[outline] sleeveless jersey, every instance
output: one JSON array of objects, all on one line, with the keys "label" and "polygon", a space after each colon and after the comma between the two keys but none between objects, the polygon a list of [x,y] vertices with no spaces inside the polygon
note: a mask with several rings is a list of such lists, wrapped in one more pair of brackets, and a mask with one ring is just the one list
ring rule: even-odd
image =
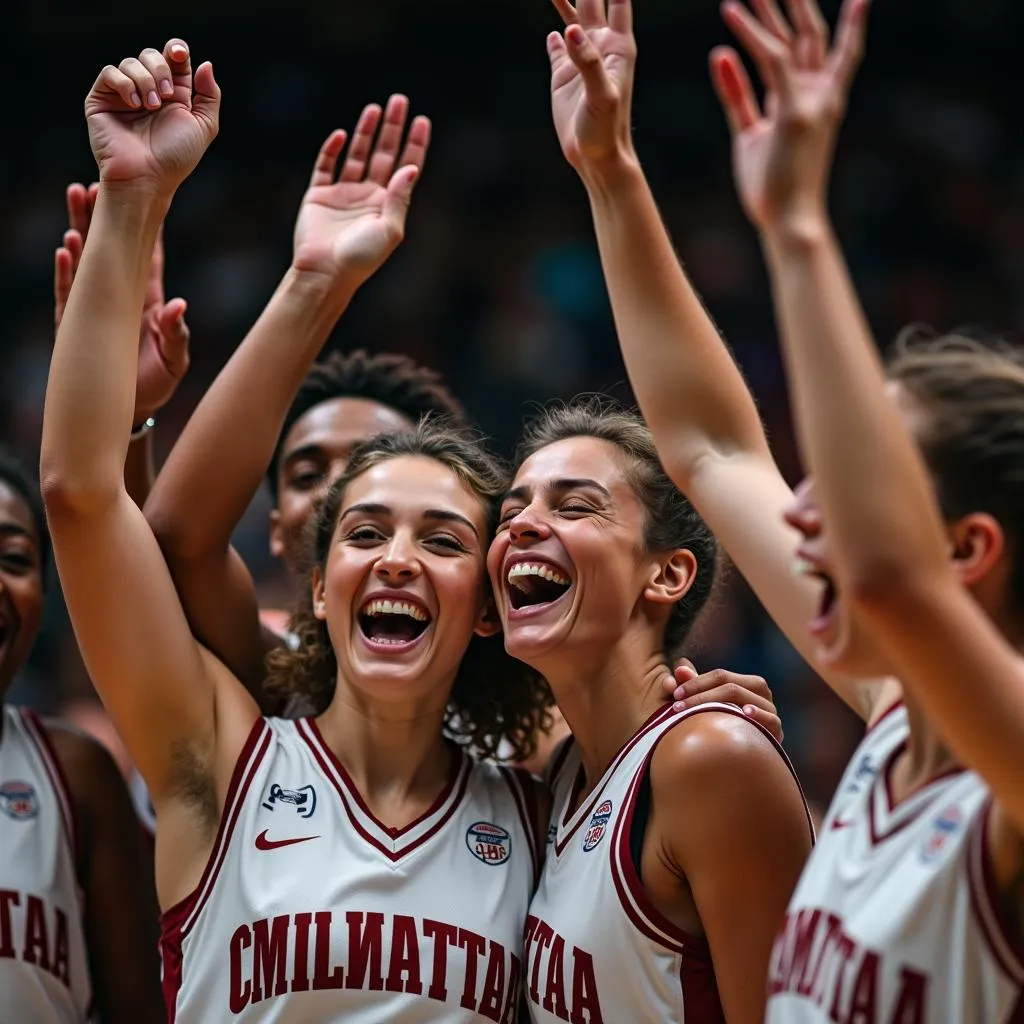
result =
[{"label": "sleeveless jersey", "polygon": [[534,794],[527,776],[457,754],[457,766],[440,797],[426,813],[402,830],[389,829],[373,815],[322,738],[314,720],[260,719],[254,726],[235,769],[210,860],[196,891],[164,915],[162,946],[165,996],[171,1021],[181,1024],[212,1021],[376,1024],[386,1022],[514,1022],[521,979],[521,939],[538,865]]},{"label": "sleeveless jersey", "polygon": [[821,829],[819,841],[803,873],[774,946],[770,968],[768,1023],[782,1024],[854,1021],[866,1024],[1005,1024],[1022,1020],[1021,995],[1024,968],[1001,923],[987,849],[986,826],[992,798],[983,780],[960,768],[945,772],[893,806],[890,781],[893,764],[909,742],[907,711],[897,704],[869,731],[848,766]]},{"label": "sleeveless jersey", "polygon": [[0,741],[0,972],[0,1018],[21,1024],[80,1024],[89,1018],[92,994],[83,921],[83,898],[76,874],[74,809],[62,773],[41,721],[31,712],[3,705]]},{"label": "sleeveless jersey", "polygon": [[542,1024],[570,1021],[582,1024],[620,1024],[644,1021],[700,1023],[724,1021],[707,942],[684,932],[661,914],[645,891],[631,852],[631,831],[639,793],[659,741],[679,723],[697,714],[715,711],[738,715],[759,729],[734,706],[711,703],[678,713],[669,704],[655,713],[615,757],[592,792],[575,812],[569,813],[584,777],[578,749],[570,738],[552,761],[553,811],[541,881],[528,918],[525,941],[526,987],[532,1021]]}]

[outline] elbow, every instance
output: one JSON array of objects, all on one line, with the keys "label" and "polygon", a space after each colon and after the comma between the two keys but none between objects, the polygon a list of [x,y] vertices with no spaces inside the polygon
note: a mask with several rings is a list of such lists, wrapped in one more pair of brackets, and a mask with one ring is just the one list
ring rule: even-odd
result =
[{"label": "elbow", "polygon": [[96,471],[96,467],[70,465],[66,459],[49,457],[44,449],[40,466],[40,491],[47,517],[54,520],[72,517],[80,518],[94,516],[114,503],[124,490],[123,479],[119,474],[112,475]]}]

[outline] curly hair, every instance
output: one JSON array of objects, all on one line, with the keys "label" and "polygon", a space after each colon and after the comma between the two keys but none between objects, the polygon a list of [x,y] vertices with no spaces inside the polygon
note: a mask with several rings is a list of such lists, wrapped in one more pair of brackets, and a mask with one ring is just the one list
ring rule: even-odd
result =
[{"label": "curly hair", "polygon": [[51,547],[51,542],[38,485],[34,477],[20,460],[7,447],[0,445],[0,480],[8,485],[23,501],[30,513],[38,534],[40,549],[40,572],[43,589],[47,587]]},{"label": "curly hair", "polygon": [[278,470],[284,443],[293,426],[311,409],[324,402],[343,397],[360,398],[380,403],[405,416],[414,424],[425,416],[440,417],[453,425],[465,426],[468,422],[464,408],[444,384],[439,373],[416,363],[407,356],[388,353],[370,354],[363,349],[346,353],[335,352],[315,364],[307,375],[286,415],[267,473],[267,479],[275,504],[278,497]]},{"label": "curly hair", "polygon": [[682,600],[674,606],[666,627],[664,642],[665,653],[670,659],[678,656],[697,618],[713,592],[719,560],[719,548],[714,536],[690,502],[675,486],[665,473],[657,454],[652,434],[638,413],[625,409],[612,399],[602,396],[583,396],[570,402],[553,405],[527,424],[515,458],[517,467],[539,450],[557,442],[576,437],[591,437],[611,443],[625,456],[626,476],[645,509],[645,533],[643,541],[648,553],[687,548],[696,558],[697,570],[695,580]]},{"label": "curly hair", "polygon": [[[472,636],[457,673],[445,718],[446,734],[481,757],[497,758],[503,740],[508,743],[512,760],[525,760],[535,751],[538,730],[548,727],[553,698],[545,680],[533,670],[505,653],[501,634],[489,637]],[[324,568],[347,488],[351,482],[372,467],[393,459],[411,456],[429,458],[456,475],[474,493],[485,507],[489,537],[496,526],[501,499],[508,486],[508,472],[482,445],[463,431],[427,418],[411,431],[379,436],[356,447],[344,475],[332,485],[314,517],[310,547],[315,566]],[[291,623],[299,642],[294,650],[278,650],[269,655],[267,689],[273,695],[284,698],[299,694],[321,712],[333,698],[339,666],[324,622],[314,616],[311,587],[307,587]]]}]

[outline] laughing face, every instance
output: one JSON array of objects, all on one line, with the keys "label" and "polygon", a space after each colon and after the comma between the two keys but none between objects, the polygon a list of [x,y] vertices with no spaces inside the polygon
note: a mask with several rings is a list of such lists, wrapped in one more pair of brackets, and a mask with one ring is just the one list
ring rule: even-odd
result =
[{"label": "laughing face", "polygon": [[423,456],[400,456],[372,466],[347,485],[324,572],[314,578],[314,614],[326,623],[339,666],[339,688],[379,700],[428,702],[444,708],[458,668],[474,633],[494,633],[487,620],[489,602],[484,560],[487,540],[487,515],[482,501],[455,473],[437,461]]},{"label": "laughing face", "polygon": [[604,649],[616,643],[640,616],[639,607],[658,562],[644,551],[644,509],[627,476],[625,459],[610,442],[584,436],[565,439],[542,448],[524,461],[502,506],[500,527],[488,554],[488,566],[508,652],[543,673],[554,664],[551,659]]},{"label": "laughing face", "polygon": [[23,497],[7,483],[0,479],[0,696],[6,693],[16,674],[26,661],[39,629],[44,600],[40,540],[32,514]]}]

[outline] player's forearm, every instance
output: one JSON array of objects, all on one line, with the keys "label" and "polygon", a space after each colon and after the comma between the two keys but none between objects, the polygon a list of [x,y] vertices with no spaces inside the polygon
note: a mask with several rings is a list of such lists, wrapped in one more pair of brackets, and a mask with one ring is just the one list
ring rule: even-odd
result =
[{"label": "player's forearm", "polygon": [[934,571],[945,563],[945,551],[939,517],[924,464],[886,391],[883,367],[830,224],[824,216],[790,227],[783,225],[766,234],[765,242],[799,438],[807,469],[814,477],[837,561],[838,570],[852,600],[920,571]]},{"label": "player's forearm", "polygon": [[600,251],[617,330],[629,376],[642,411],[655,436],[663,462],[679,483],[684,484],[695,464],[708,452],[765,451],[767,447],[754,401],[734,361],[681,266],[641,168],[635,160],[624,160],[585,175]]},{"label": "player's forearm", "polygon": [[324,278],[315,278],[290,270],[245,340],[217,378],[191,418],[159,475],[145,512],[168,558],[199,558],[217,552],[227,553],[231,535],[261,483],[288,409],[304,377],[351,298],[352,291],[334,286]]},{"label": "player's forearm", "polygon": [[60,496],[63,501],[83,504],[109,500],[124,488],[124,469],[134,409],[138,350],[138,319],[146,283],[149,255],[170,202],[170,196],[148,194],[126,187],[115,189],[101,187],[88,240],[56,339],[47,388],[43,429],[41,475],[47,494]]}]

